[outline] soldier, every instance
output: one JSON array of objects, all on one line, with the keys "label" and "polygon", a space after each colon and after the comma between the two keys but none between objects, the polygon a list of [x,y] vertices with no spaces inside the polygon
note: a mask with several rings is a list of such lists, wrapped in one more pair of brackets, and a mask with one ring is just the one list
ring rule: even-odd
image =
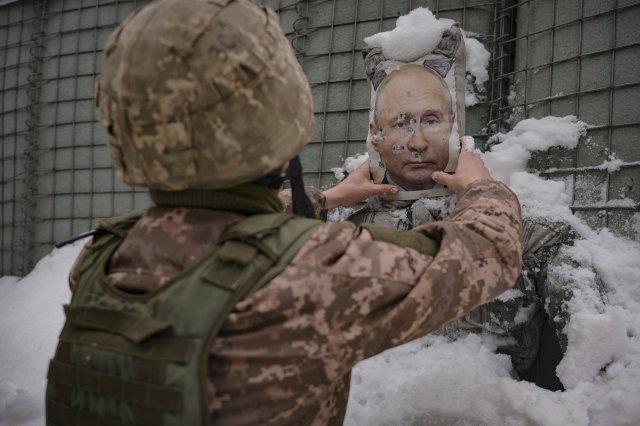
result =
[{"label": "soldier", "polygon": [[[397,67],[378,86],[370,132],[372,145],[384,164],[388,181],[397,185],[400,196],[407,191],[420,191],[428,196],[422,198],[375,196],[347,219],[359,225],[367,223],[390,228],[406,230],[447,218],[455,201],[453,194],[448,195],[436,186],[440,184],[450,185],[448,175],[441,173],[448,161],[448,137],[452,122],[451,98],[438,82],[436,74],[419,65],[409,64]],[[463,319],[438,331],[451,337],[458,337],[471,333],[487,333],[501,338],[503,343],[498,351],[510,355],[516,374],[552,390],[563,389],[555,374],[555,368],[566,349],[567,338],[563,331],[569,320],[570,308],[566,302],[571,299],[575,286],[593,286],[592,290],[604,300],[604,286],[597,277],[591,282],[573,283],[561,270],[578,265],[560,252],[561,246],[574,242],[576,235],[569,225],[540,218],[524,218],[523,269],[513,290],[467,314]],[[535,365],[544,327],[547,334],[542,349],[545,362]],[[545,317],[545,305],[550,321],[548,326]],[[360,182],[367,181],[368,177],[357,176]],[[373,60],[370,56],[366,56],[365,61]]]},{"label": "soldier", "polygon": [[[117,175],[129,184],[148,188],[154,207],[103,221],[73,267],[70,278],[74,296],[65,309],[67,319],[48,373],[47,420],[49,424],[340,424],[345,414],[351,367],[359,361],[434,330],[511,287],[519,271],[521,225],[518,200],[507,187],[491,179],[478,156],[463,152],[460,159],[461,171],[451,178],[461,189],[458,205],[450,220],[405,232],[344,223],[329,223],[285,213],[276,190],[286,177],[292,181],[293,210],[311,215],[311,206],[303,191],[298,154],[311,136],[313,115],[310,89],[273,12],[246,0],[161,0],[151,3],[127,19],[110,37],[97,87],[97,101]],[[347,200],[343,186],[325,195],[329,206]]]}]

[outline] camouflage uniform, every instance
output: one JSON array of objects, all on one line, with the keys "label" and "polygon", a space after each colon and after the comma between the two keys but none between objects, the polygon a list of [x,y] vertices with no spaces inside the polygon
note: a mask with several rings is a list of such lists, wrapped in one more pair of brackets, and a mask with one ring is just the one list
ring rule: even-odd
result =
[{"label": "camouflage uniform", "polygon": [[[417,232],[437,239],[441,243],[436,257],[421,254],[416,250],[373,239],[371,233],[348,222],[325,224],[314,233],[283,272],[263,288],[235,306],[214,343],[209,354],[210,408],[213,422],[227,424],[341,424],[346,408],[351,368],[359,361],[434,330],[502,292],[514,282],[519,270],[521,228],[517,198],[502,184],[493,182],[477,182],[469,187],[461,197],[450,219],[416,228]],[[205,208],[191,208],[158,206],[148,209],[111,258],[107,278],[110,284],[126,292],[145,293],[156,291],[171,279],[199,261],[216,242],[221,232],[231,224],[252,213],[273,211],[273,207],[221,209],[220,201]]]},{"label": "camouflage uniform", "polygon": [[[498,350],[510,355],[515,369],[519,374],[530,368],[538,352],[545,309],[557,334],[562,353],[566,350],[567,339],[563,332],[570,319],[570,309],[567,303],[579,286],[590,286],[600,300],[604,301],[604,285],[596,275],[591,282],[572,282],[562,270],[563,265],[572,268],[578,265],[560,250],[562,246],[572,244],[576,236],[569,225],[540,218],[523,218],[523,247],[522,270],[514,288],[502,294],[492,301],[467,314],[464,318],[438,331],[451,337],[458,337],[471,333],[488,333],[505,340]],[[390,228],[407,230],[448,217],[451,207],[455,202],[455,196],[409,201],[387,201],[377,197],[368,200],[366,205],[347,218],[356,224],[371,223]]]}]

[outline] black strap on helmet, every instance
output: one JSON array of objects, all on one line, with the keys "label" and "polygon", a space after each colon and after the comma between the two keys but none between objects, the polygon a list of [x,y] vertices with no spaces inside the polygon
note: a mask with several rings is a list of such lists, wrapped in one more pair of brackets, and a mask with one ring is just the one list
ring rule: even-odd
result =
[{"label": "black strap on helmet", "polygon": [[287,175],[283,172],[284,173],[278,175],[272,174],[267,175],[253,181],[252,183],[256,185],[266,187],[273,190],[279,190],[287,179]]},{"label": "black strap on helmet", "polygon": [[295,156],[290,162],[287,173],[291,185],[293,204],[293,212],[294,214],[310,218],[315,218],[314,208],[311,202],[307,196],[304,188],[304,184],[302,176],[302,168],[299,156]]}]

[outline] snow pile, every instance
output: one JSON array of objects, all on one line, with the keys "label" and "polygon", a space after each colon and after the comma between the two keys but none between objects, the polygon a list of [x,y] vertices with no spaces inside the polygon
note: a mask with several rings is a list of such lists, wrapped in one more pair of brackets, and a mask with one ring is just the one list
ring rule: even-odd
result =
[{"label": "snow pile", "polygon": [[466,70],[469,74],[467,77],[468,82],[465,95],[465,104],[467,107],[475,105],[481,101],[486,99],[486,95],[482,95],[485,91],[484,85],[489,79],[488,67],[491,55],[490,53],[479,40],[468,37],[468,34],[465,34],[465,48],[467,53],[466,62]]},{"label": "snow pile", "polygon": [[347,157],[344,161],[343,166],[341,167],[332,168],[331,170],[338,181],[342,181],[347,175],[351,173],[362,164],[369,158],[368,153],[358,154],[352,157]]},{"label": "snow pile", "polygon": [[[408,14],[399,17],[396,22],[396,27],[392,30],[375,34],[364,39],[365,43],[371,47],[381,47],[384,57],[403,62],[411,62],[434,50],[440,41],[445,30],[451,27],[454,21],[444,18],[438,20],[428,8],[419,7],[413,10]],[[469,36],[472,34],[463,32],[466,51],[466,70],[469,74],[465,100],[466,106],[472,106],[483,100],[484,84],[489,79],[488,68],[491,55],[481,42]]]},{"label": "snow pile", "polygon": [[561,117],[550,116],[540,119],[528,119],[519,122],[512,131],[506,134],[496,134],[487,143],[500,143],[493,146],[491,151],[484,156],[484,160],[487,166],[491,171],[493,177],[510,185],[509,177],[513,173],[525,170],[527,162],[531,157],[531,153],[537,151],[544,151],[554,146],[562,147],[571,149],[576,147],[580,137],[586,135],[587,125],[573,116]]},{"label": "snow pile", "polygon": [[0,392],[0,425],[43,425],[45,379],[49,360],[54,354],[58,336],[64,320],[62,305],[68,303],[71,296],[67,281],[68,272],[82,246],[82,241],[55,251],[48,256],[42,259],[28,276],[20,280],[14,277],[0,277],[0,310],[2,317],[0,324]]},{"label": "snow pile", "polygon": [[371,47],[381,47],[384,57],[404,62],[411,62],[434,50],[440,41],[445,30],[451,26],[452,20],[438,20],[429,9],[420,7],[413,10],[408,14],[399,17],[396,22],[396,26],[392,31],[381,32],[365,38],[365,43]]},{"label": "snow pile", "polygon": [[[507,181],[511,189],[518,195],[524,213],[532,216],[547,217],[560,220],[571,215],[570,205],[571,201],[571,195],[566,192],[565,184],[562,182],[544,179],[532,174],[524,172],[515,172],[504,179],[501,179],[500,173],[490,168],[492,176],[497,179]],[[485,163],[488,163],[485,155]]]},{"label": "snow pile", "polygon": [[[581,136],[585,135],[587,125],[570,116],[565,118],[547,117],[541,120],[531,119],[522,121],[509,133],[496,136],[501,143],[483,156],[493,176],[507,183],[518,196],[523,208],[523,215],[546,217],[570,224],[579,235],[573,246],[564,248],[565,252],[579,263],[579,267],[563,266],[562,274],[573,282],[574,298],[568,303],[573,316],[567,328],[568,349],[557,370],[558,376],[570,393],[582,394],[588,404],[580,408],[587,411],[593,424],[632,424],[640,420],[640,359],[640,288],[637,284],[640,279],[640,243],[616,237],[607,228],[596,232],[571,213],[570,206],[571,198],[563,182],[543,179],[533,174],[525,172],[526,162],[530,157],[531,152],[545,150],[553,146],[575,148]],[[599,297],[582,284],[595,279],[594,270],[605,283],[609,304],[602,305]],[[601,168],[612,172],[619,169],[624,163],[612,156]],[[609,200],[604,205],[634,204],[632,199]]]},{"label": "snow pile", "polygon": [[[551,218],[569,223],[586,238],[593,238],[593,231],[585,224],[572,215],[570,209],[571,195],[563,182],[544,179],[534,174],[526,172],[526,166],[533,152],[547,150],[552,147],[575,148],[581,137],[585,136],[588,125],[573,116],[559,117],[549,116],[541,119],[527,119],[519,122],[512,131],[505,134],[498,134],[489,139],[488,143],[500,143],[492,146],[491,151],[483,154],[483,159],[494,178],[507,184],[517,194],[524,209],[524,214]],[[606,201],[607,193],[603,186],[601,207],[633,207],[637,205],[635,201],[624,196]],[[631,165],[637,163],[626,163],[611,153],[609,159],[595,168],[615,172],[625,165]],[[578,168],[575,170],[586,170],[590,168]]]},{"label": "snow pile", "polygon": [[452,342],[441,336],[429,336],[388,351],[358,364],[352,372],[352,387],[345,425],[460,425],[589,425],[588,414],[581,408],[583,395],[546,391],[528,382],[515,380],[510,376],[511,364],[508,356],[496,354],[497,340],[487,336],[470,335]]}]

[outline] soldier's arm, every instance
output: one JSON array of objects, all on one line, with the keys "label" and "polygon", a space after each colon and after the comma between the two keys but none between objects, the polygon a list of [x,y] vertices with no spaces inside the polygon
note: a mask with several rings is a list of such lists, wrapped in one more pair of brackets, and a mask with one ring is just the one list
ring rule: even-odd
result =
[{"label": "soldier's arm", "polygon": [[322,193],[326,198],[327,206],[329,210],[337,207],[354,204],[362,201],[370,197],[397,193],[398,189],[395,185],[387,184],[376,184],[372,182],[370,172],[370,160],[367,159],[357,168],[335,187],[326,190]]},{"label": "soldier's arm", "polygon": [[[504,184],[491,181],[473,183],[461,196],[451,221],[443,221],[415,228],[418,232],[389,230],[393,235],[385,237],[347,222],[332,223],[321,227],[302,248],[282,275],[246,302],[252,306],[300,298],[293,306],[301,312],[292,329],[304,334],[307,342],[323,342],[323,353],[328,363],[338,368],[349,368],[360,360],[424,335],[461,316],[481,304],[486,302],[513,285],[519,272],[521,255],[521,222],[518,200]],[[434,239],[439,247],[435,256],[424,250]],[[309,356],[317,356],[317,352],[310,352]]]},{"label": "soldier's arm", "polygon": [[[410,245],[403,243],[412,256],[405,266],[392,256],[378,255],[377,262],[388,265],[392,280],[412,278],[407,284],[411,286],[405,298],[389,311],[387,321],[392,324],[391,329],[400,331],[389,339],[389,344],[396,345],[425,334],[451,321],[458,319],[476,307],[487,302],[514,285],[520,271],[522,254],[522,223],[519,202],[511,190],[503,184],[492,180],[490,175],[479,156],[462,150],[456,172],[452,176],[441,173],[433,179],[454,189],[458,194],[458,203],[449,221],[441,221],[417,227],[412,231],[397,231],[399,235],[414,235],[416,240],[427,237],[440,245],[434,257],[419,248],[425,248],[429,243],[417,241]],[[413,255],[412,250],[422,251],[423,259]],[[423,268],[416,265],[426,257],[426,263]],[[403,240],[391,237],[398,244]],[[399,273],[408,275],[394,276]]]},{"label": "soldier's arm", "polygon": [[[503,184],[494,181],[478,155],[462,150],[456,172],[452,175],[436,172],[432,177],[436,182],[446,185],[458,193],[458,203],[449,221],[441,221],[415,228],[415,232],[438,242],[439,247],[436,255],[431,258],[426,254],[427,262],[423,269],[417,267],[416,257],[412,255],[413,281],[407,295],[388,311],[386,321],[391,332],[387,344],[396,345],[425,334],[447,323],[457,319],[478,306],[489,301],[513,285],[520,271],[522,252],[522,225],[520,207],[516,195]],[[381,255],[379,262],[396,262],[391,255],[387,260]],[[393,265],[389,271],[392,275],[402,267]],[[378,349],[372,348],[371,354]]]},{"label": "soldier's arm", "polygon": [[409,295],[409,299],[421,299],[422,306],[429,311],[422,320],[427,333],[461,317],[478,306],[484,304],[514,285],[520,271],[522,250],[520,208],[516,197],[504,184],[491,181],[480,181],[472,184],[461,193],[455,209],[449,220],[418,227],[413,230],[439,242],[439,249]]},{"label": "soldier's arm", "polygon": [[[441,221],[416,228],[417,232],[388,230],[392,235],[357,227],[353,223],[341,222],[322,225],[304,245],[280,276],[238,306],[242,311],[247,305],[266,313],[285,309],[292,321],[284,327],[300,336],[300,348],[308,348],[308,357],[321,356],[332,376],[343,374],[357,362],[392,347],[424,335],[462,316],[479,305],[488,301],[514,284],[519,273],[522,250],[520,208],[517,198],[505,185],[474,175],[466,189],[460,192],[456,208],[449,221]],[[438,247],[435,253],[425,249],[435,242]]]},{"label": "soldier's arm", "polygon": [[[310,186],[305,187],[305,191],[314,209],[315,217],[326,222],[328,211],[327,200],[321,191],[317,188]],[[293,202],[291,189],[284,189],[278,192],[279,199],[284,203],[286,213],[293,213]]]}]

